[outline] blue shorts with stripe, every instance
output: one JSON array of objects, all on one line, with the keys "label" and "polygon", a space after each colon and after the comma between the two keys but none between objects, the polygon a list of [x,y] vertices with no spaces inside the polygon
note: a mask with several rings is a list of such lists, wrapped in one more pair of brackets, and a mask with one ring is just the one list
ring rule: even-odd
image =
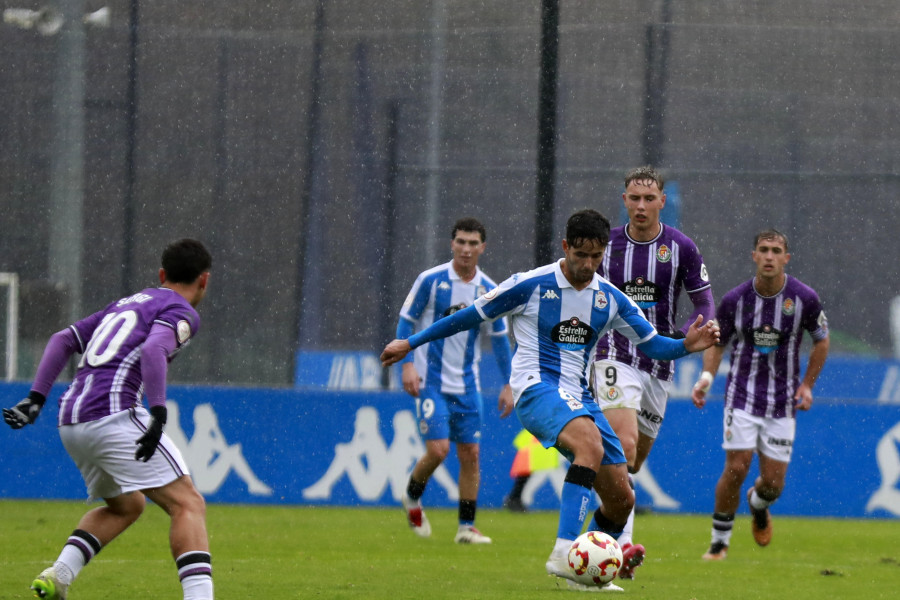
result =
[{"label": "blue shorts with stripe", "polygon": [[[521,395],[516,405],[516,413],[522,425],[538,439],[545,448],[555,447],[558,436],[566,424],[573,419],[580,416],[587,416],[593,419],[603,439],[604,455],[602,465],[620,464],[626,462],[621,443],[597,404],[593,402],[585,404],[568,392],[545,383],[538,383],[526,389]],[[561,454],[571,462],[573,457],[570,451],[557,447]]]}]

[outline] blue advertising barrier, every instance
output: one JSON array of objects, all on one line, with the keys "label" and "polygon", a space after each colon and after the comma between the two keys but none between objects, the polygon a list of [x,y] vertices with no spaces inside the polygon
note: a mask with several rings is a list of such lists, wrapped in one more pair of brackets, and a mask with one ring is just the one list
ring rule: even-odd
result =
[{"label": "blue advertising barrier", "polygon": [[[198,488],[210,502],[283,504],[396,505],[406,485],[409,470],[425,449],[417,432],[412,399],[401,392],[333,391],[325,389],[281,389],[174,386],[168,387],[170,416],[167,431],[183,451]],[[789,470],[786,491],[776,507],[780,514],[853,517],[900,517],[900,403],[896,403],[899,367],[895,362],[830,360],[816,390],[818,396],[812,410],[799,416],[794,458]],[[724,377],[717,378],[709,405],[701,412],[683,397],[699,367],[699,362],[688,359],[682,362],[661,435],[636,483],[637,503],[658,510],[706,514],[712,511],[714,487],[725,461],[720,444]],[[86,496],[80,475],[65,453],[55,430],[56,400],[65,388],[58,384],[37,424],[15,431],[0,425],[0,497],[82,499]],[[495,412],[496,393],[486,391],[482,449],[482,483],[479,506],[498,507],[511,486],[509,471],[515,451],[511,442],[521,428],[515,416],[501,421]],[[527,484],[524,499],[535,508],[556,509],[565,466],[551,471],[537,472]],[[455,481],[459,466],[452,455],[429,482],[424,500],[428,506],[454,507],[459,496]],[[0,406],[11,406],[27,393],[27,383],[0,384]]]}]

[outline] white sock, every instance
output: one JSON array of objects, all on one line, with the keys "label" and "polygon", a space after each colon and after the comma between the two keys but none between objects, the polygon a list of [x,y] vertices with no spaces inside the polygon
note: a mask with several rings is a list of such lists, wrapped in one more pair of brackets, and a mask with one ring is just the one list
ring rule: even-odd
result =
[{"label": "white sock", "polygon": [[759,510],[763,510],[770,506],[772,502],[765,500],[758,495],[755,486],[752,490],[749,501],[750,505],[754,509]]},{"label": "white sock", "polygon": [[101,549],[100,543],[95,536],[85,531],[76,529],[69,537],[54,565],[59,582],[68,586],[76,578],[82,569]]},{"label": "white sock", "polygon": [[727,546],[731,545],[730,544],[730,539],[732,535],[732,530],[730,529],[726,531],[719,531],[713,528],[711,538],[713,543],[720,542]]},{"label": "white sock", "polygon": [[213,586],[211,574],[211,558],[208,552],[199,551],[185,552],[175,560],[183,590],[185,600],[213,600]]},{"label": "white sock", "polygon": [[635,511],[633,507],[630,513],[622,532],[617,540],[620,546],[627,544],[633,543],[633,535]]},{"label": "white sock", "polygon": [[720,542],[727,546],[730,545],[730,539],[732,535],[734,522],[734,513],[713,513],[712,543]]},{"label": "white sock", "polygon": [[213,583],[210,576],[192,576],[182,580],[181,583],[183,588],[184,600],[213,600]]}]

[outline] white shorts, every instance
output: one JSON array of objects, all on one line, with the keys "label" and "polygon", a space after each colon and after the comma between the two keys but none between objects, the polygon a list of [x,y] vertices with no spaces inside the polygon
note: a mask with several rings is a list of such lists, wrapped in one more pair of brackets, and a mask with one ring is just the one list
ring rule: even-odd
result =
[{"label": "white shorts", "polygon": [[663,422],[669,393],[673,383],[661,380],[641,370],[617,361],[602,360],[593,362],[590,375],[592,392],[602,411],[614,408],[631,408],[637,412],[639,432],[651,438],[656,438]]},{"label": "white shorts", "polygon": [[795,437],[796,420],[792,418],[770,418],[754,416],[747,412],[739,409],[726,409],[724,413],[723,428],[723,442],[722,447],[726,450],[754,450],[774,460],[789,463],[791,458],[793,444]]},{"label": "white shorts", "polygon": [[143,434],[151,417],[144,407],[136,407],[91,422],[60,426],[59,433],[62,443],[80,471],[86,485],[90,501],[102,498],[112,498],[132,491],[162,487],[188,473],[187,466],[179,450],[171,439],[164,433],[156,451],[147,463],[135,459],[136,442]]}]

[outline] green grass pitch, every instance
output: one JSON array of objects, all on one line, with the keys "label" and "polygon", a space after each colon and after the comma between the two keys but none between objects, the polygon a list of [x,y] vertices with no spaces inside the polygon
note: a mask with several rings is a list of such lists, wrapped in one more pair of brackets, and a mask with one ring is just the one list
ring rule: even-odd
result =
[{"label": "green grass pitch", "polygon": [[[213,504],[207,510],[217,599],[365,599],[380,600],[538,599],[578,597],[543,572],[555,534],[557,515],[552,511],[517,514],[496,510],[479,510],[478,527],[495,541],[489,546],[460,546],[453,543],[457,518],[454,510],[426,510],[433,526],[433,537],[421,540],[408,530],[400,509],[291,506],[241,506]],[[738,515],[728,560],[720,563],[706,563],[699,558],[709,544],[710,516],[655,514],[637,516],[637,538],[649,552],[634,581],[621,582],[626,592],[612,596],[635,599],[699,600],[787,598],[791,600],[900,598],[900,521],[791,518],[780,516],[775,511],[773,544],[759,549],[751,539],[748,515]],[[182,598],[167,542],[168,519],[160,509],[149,504],[141,520],[97,556],[70,589],[69,600],[102,600]],[[30,598],[30,580],[52,561],[86,507],[83,503],[2,500],[0,504],[0,600]]]}]

